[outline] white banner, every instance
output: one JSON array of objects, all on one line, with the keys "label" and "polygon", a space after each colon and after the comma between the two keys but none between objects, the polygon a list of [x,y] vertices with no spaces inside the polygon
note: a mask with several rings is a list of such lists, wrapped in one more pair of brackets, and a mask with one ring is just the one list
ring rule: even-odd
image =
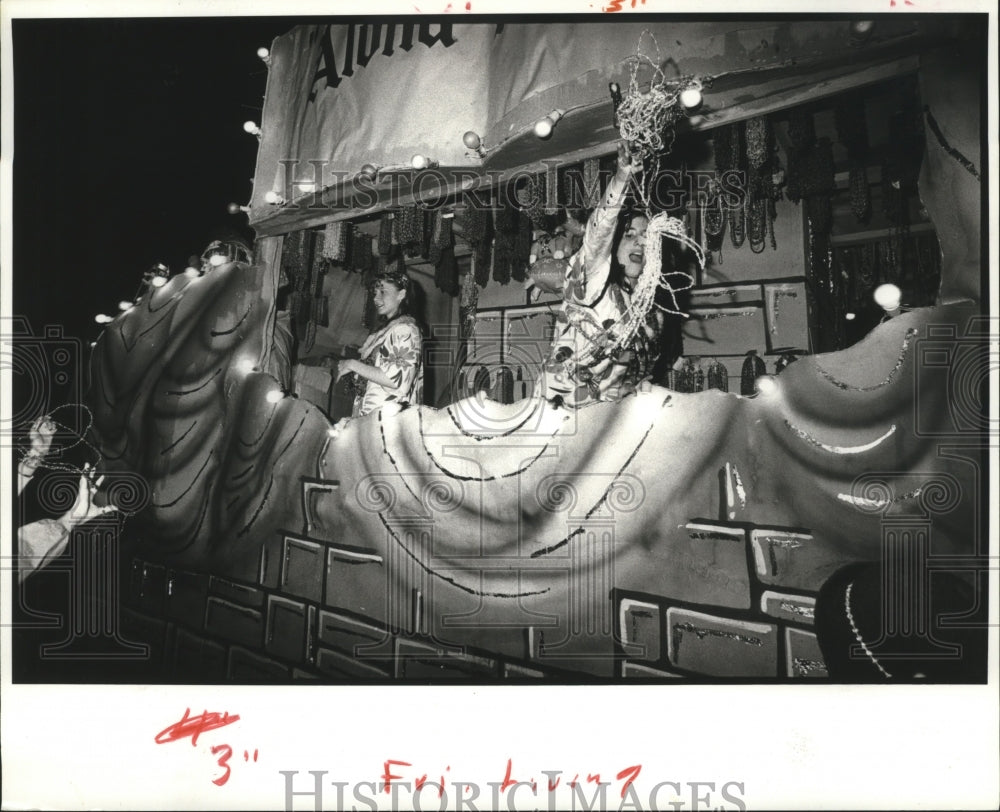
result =
[{"label": "white banner", "polygon": [[[480,159],[462,144],[465,131],[481,131],[486,118],[489,79],[488,60],[497,26],[411,23],[366,23],[298,28],[274,41],[254,200],[258,206],[269,189],[285,195],[290,179],[325,186],[355,176],[367,162],[380,167],[408,166],[416,153],[442,165],[477,166]],[[284,173],[293,166],[294,179]]]}]

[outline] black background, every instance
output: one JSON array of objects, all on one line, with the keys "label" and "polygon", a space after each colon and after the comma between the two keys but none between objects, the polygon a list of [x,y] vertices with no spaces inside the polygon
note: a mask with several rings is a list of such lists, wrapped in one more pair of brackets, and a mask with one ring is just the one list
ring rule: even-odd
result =
[{"label": "black background", "polygon": [[13,228],[13,315],[26,317],[37,336],[46,325],[62,325],[65,335],[81,338],[85,349],[102,328],[93,321],[97,313],[117,314],[119,300],[133,298],[144,270],[161,261],[177,273],[213,239],[233,231],[252,239],[245,214],[229,215],[227,204],[249,202],[258,141],[242,129],[248,118],[260,123],[268,69],[255,52],[299,22],[292,18],[253,18],[94,19],[16,20],[12,22],[14,75]]}]

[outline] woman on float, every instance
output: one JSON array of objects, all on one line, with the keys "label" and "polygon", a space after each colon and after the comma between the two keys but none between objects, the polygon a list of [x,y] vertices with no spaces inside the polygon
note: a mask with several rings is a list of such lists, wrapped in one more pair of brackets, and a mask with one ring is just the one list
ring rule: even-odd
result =
[{"label": "woman on float", "polygon": [[413,298],[412,282],[404,272],[392,272],[380,276],[375,283],[373,293],[375,308],[383,326],[369,335],[360,350],[360,360],[348,359],[341,361],[338,366],[337,380],[350,372],[357,377],[352,419],[366,415],[390,401],[402,404],[421,403],[423,387],[422,340],[418,325],[409,311]]},{"label": "woman on float", "polygon": [[630,153],[623,141],[619,145],[617,167],[602,200],[588,220],[582,247],[570,260],[563,287],[564,302],[557,317],[556,333],[544,368],[544,396],[556,405],[580,406],[599,401],[616,401],[635,390],[639,382],[648,377],[658,354],[658,340],[663,316],[654,309],[632,339],[621,347],[614,340],[613,329],[629,309],[633,285],[643,271],[647,217],[643,214],[634,214],[616,243],[615,237],[631,177],[642,168],[641,160]]}]

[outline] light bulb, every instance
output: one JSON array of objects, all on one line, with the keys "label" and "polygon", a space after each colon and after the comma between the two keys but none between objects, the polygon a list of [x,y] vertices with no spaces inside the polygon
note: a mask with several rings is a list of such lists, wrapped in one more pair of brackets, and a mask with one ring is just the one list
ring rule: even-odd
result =
[{"label": "light bulb", "polygon": [[891,311],[899,308],[901,300],[901,291],[895,284],[887,283],[879,286],[874,290],[873,297],[876,303],[882,308],[887,311]]},{"label": "light bulb", "polygon": [[194,279],[200,277],[200,272],[197,268],[189,266],[183,272],[186,277]]},{"label": "light bulb", "polygon": [[556,109],[537,122],[534,127],[534,131],[537,137],[542,138],[548,138],[551,134],[554,127],[564,114],[564,110]]},{"label": "light bulb", "polygon": [[316,188],[316,184],[311,181],[302,181],[296,183],[302,193],[309,194],[315,192]]},{"label": "light bulb", "polygon": [[217,254],[212,254],[209,258],[209,264],[214,267],[218,267],[224,264],[228,261],[228,257],[223,254]]},{"label": "light bulb", "polygon": [[150,284],[154,287],[159,288],[163,286],[167,283],[167,279],[162,276],[154,276],[151,280]]},{"label": "light bulb", "polygon": [[427,168],[429,165],[429,160],[426,156],[419,154],[412,155],[411,163],[412,167],[419,170]]},{"label": "light bulb", "polygon": [[867,37],[872,31],[875,24],[873,20],[861,20],[850,23],[851,33],[859,37]]},{"label": "light bulb", "polygon": [[535,123],[534,130],[536,136],[540,138],[546,138],[550,136],[553,128],[554,122],[550,117],[547,116]]},{"label": "light bulb", "polygon": [[236,363],[235,368],[242,373],[247,374],[253,371],[255,365],[253,360],[248,358],[244,358]]},{"label": "light bulb", "polygon": [[770,395],[777,391],[777,383],[772,376],[765,375],[756,379],[756,388],[759,393],[763,395]]},{"label": "light bulb", "polygon": [[133,307],[133,303],[125,300],[119,302],[118,306],[121,311],[126,312]]},{"label": "light bulb", "polygon": [[111,322],[114,320],[111,316],[104,314],[97,314],[95,317],[95,322],[102,324],[106,324]]},{"label": "light bulb", "polygon": [[241,212],[248,213],[251,207],[232,202],[227,205],[228,214],[235,215]]},{"label": "light bulb", "polygon": [[266,399],[268,403],[275,404],[281,401],[284,397],[284,393],[279,389],[275,389],[267,392]]},{"label": "light bulb", "polygon": [[687,110],[693,110],[697,108],[702,104],[703,98],[702,93],[700,88],[692,86],[687,88],[681,92],[679,99],[682,106]]},{"label": "light bulb", "polygon": [[468,149],[477,150],[481,145],[481,138],[475,131],[467,131],[463,136],[463,143]]},{"label": "light bulb", "polygon": [[845,319],[849,321],[851,321],[855,320],[856,316],[857,315],[853,312],[849,312],[845,313]]},{"label": "light bulb", "polygon": [[269,49],[263,46],[259,48],[258,47],[257,52],[257,57],[266,62],[269,60],[270,56]]},{"label": "light bulb", "polygon": [[272,190],[267,192],[264,196],[265,201],[269,204],[273,205],[277,205],[283,203],[283,198],[275,191]]},{"label": "light bulb", "polygon": [[261,131],[258,125],[252,120],[249,120],[243,123],[243,128],[246,133],[254,135],[259,135]]}]

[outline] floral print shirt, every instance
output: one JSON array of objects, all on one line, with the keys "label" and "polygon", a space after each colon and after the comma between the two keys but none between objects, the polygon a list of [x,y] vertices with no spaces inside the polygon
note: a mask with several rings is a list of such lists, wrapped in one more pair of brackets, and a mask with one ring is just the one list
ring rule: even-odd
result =
[{"label": "floral print shirt", "polygon": [[423,385],[422,340],[418,326],[412,317],[404,315],[392,320],[389,324],[369,336],[361,349],[361,362],[377,367],[398,385],[396,389],[390,389],[358,376],[358,392],[355,398],[352,416],[359,417],[370,413],[388,401],[419,404],[422,400]]},{"label": "floral print shirt", "polygon": [[559,397],[566,406],[577,407],[600,401],[616,401],[635,390],[637,384],[648,375],[655,361],[659,327],[653,313],[628,345],[610,350],[612,328],[620,321],[630,305],[629,291],[609,279],[614,232],[627,188],[615,178],[610,182],[602,205],[596,208],[588,221],[582,247],[570,260],[564,285],[564,301],[556,316],[555,335],[544,367],[545,398]]}]

